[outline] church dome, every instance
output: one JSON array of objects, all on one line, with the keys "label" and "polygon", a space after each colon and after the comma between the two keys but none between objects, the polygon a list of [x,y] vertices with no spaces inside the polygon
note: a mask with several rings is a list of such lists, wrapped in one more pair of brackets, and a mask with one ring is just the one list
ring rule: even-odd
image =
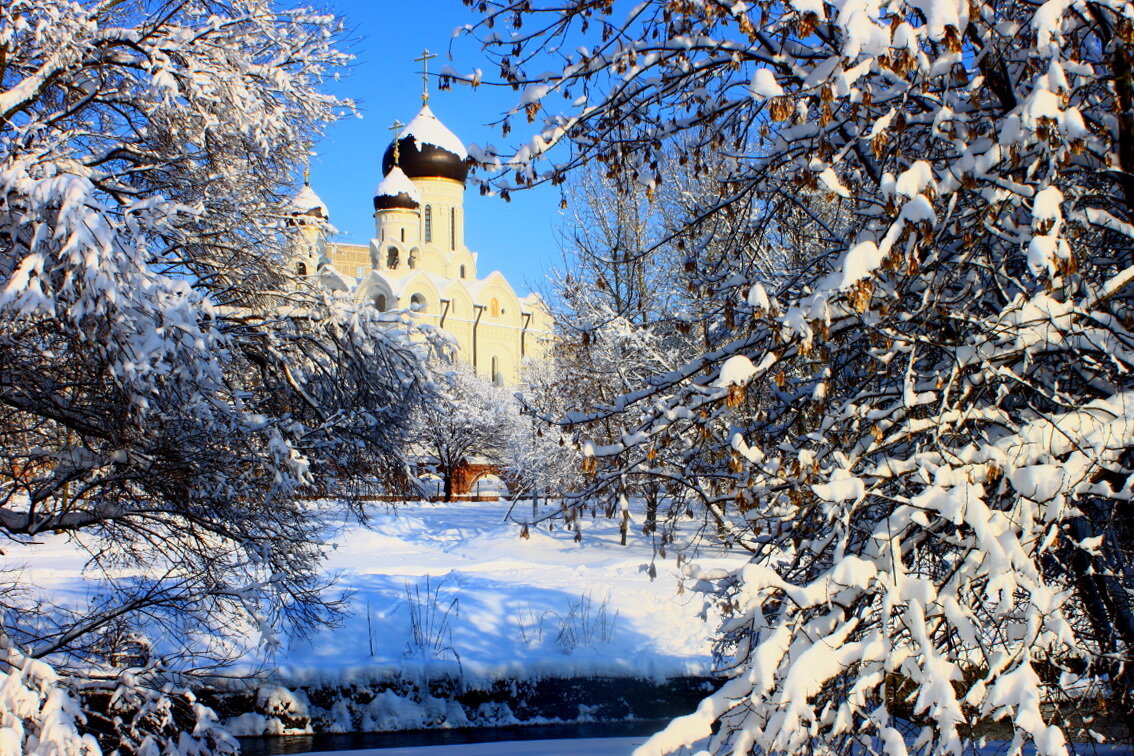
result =
[{"label": "church dome", "polygon": [[373,201],[375,210],[402,209],[415,210],[420,206],[421,198],[419,191],[399,166],[393,166],[386,171],[385,176],[376,189]]},{"label": "church dome", "polygon": [[329,214],[325,204],[306,181],[304,186],[292,199],[290,203],[290,210],[296,215],[307,215],[324,220],[329,219]]},{"label": "church dome", "polygon": [[[425,104],[417,115],[398,136],[398,165],[408,178],[447,178],[464,183],[468,175],[467,152],[461,140],[439,121]],[[384,175],[388,175],[394,165],[394,142],[390,143],[383,156],[382,166]]]}]

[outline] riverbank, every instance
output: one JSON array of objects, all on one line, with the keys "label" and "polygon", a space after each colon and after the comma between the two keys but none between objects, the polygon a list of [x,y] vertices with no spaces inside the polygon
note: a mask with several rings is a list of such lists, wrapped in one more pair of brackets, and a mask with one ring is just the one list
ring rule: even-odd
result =
[{"label": "riverbank", "polygon": [[[675,560],[662,556],[675,547],[635,526],[622,546],[618,523],[598,515],[580,522],[580,537],[551,521],[525,534],[507,518],[510,501],[407,503],[375,509],[365,527],[327,504],[328,539],[334,546],[326,568],[348,592],[344,623],[309,638],[288,639],[272,658],[249,653],[246,672],[259,668],[256,684],[233,686],[211,703],[236,735],[374,732],[667,718],[689,712],[714,688],[711,634],[719,618],[693,593],[683,591]],[[729,566],[737,557],[711,552],[701,558]],[[530,501],[515,505],[531,513]]]}]

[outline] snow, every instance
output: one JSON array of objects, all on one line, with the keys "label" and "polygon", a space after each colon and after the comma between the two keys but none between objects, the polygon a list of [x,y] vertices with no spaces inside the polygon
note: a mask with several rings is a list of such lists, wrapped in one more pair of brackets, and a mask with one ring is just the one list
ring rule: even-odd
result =
[{"label": "snow", "polygon": [[836,470],[827,484],[813,484],[812,488],[816,495],[827,501],[838,502],[861,498],[865,492],[865,486],[862,480],[853,476],[847,470]]},{"label": "snow", "polygon": [[757,282],[750,287],[747,298],[748,304],[756,310],[764,312],[770,312],[772,308],[770,299],[763,285]]},{"label": "snow", "polygon": [[1062,218],[1061,204],[1063,200],[1063,193],[1056,186],[1048,186],[1037,193],[1034,199],[1032,209],[1033,225],[1048,221],[1058,223]]},{"label": "snow", "polygon": [[764,67],[760,67],[755,70],[750,86],[750,93],[753,99],[760,101],[784,95],[784,91],[781,85],[776,81],[774,72],[770,69]]},{"label": "snow", "polygon": [[[619,521],[600,516],[580,521],[581,542],[563,524],[531,526],[529,539],[519,538],[519,525],[504,522],[511,505],[501,502],[407,503],[387,512],[380,503],[368,529],[328,507],[329,537],[334,546],[324,570],[352,592],[345,624],[304,639],[290,639],[275,659],[251,651],[237,667],[251,671],[263,663],[276,664],[279,684],[387,679],[395,676],[444,674],[460,668],[468,681],[596,674],[658,678],[708,674],[712,668],[710,635],[716,623],[698,618],[702,601],[690,593],[678,595],[679,572],[675,562],[657,561],[657,578],[651,581],[644,571],[654,556],[654,541],[632,526],[627,547],[619,546]],[[28,585],[78,603],[91,587],[84,579],[84,557],[61,537],[48,537],[41,546],[5,548],[3,566],[22,564]],[[571,646],[562,641],[562,629],[571,629],[571,609],[589,601],[594,615],[604,603],[612,628],[608,638],[593,637]],[[415,643],[411,625],[413,611],[442,611],[457,600],[449,615],[451,633],[426,649]],[[711,566],[738,566],[740,558],[708,554],[700,563]],[[521,520],[532,513],[531,502],[517,502],[513,516]],[[540,505],[541,515],[558,509],[558,503]],[[242,731],[265,722],[243,719]],[[403,711],[410,720],[419,715]]]},{"label": "snow", "polygon": [[301,214],[306,213],[312,210],[318,210],[324,218],[329,218],[329,213],[326,205],[308,184],[305,184],[292,200],[290,205],[295,212]]},{"label": "snow", "polygon": [[418,144],[430,144],[444,149],[457,155],[462,159],[466,159],[468,154],[464,145],[458,137],[440,122],[428,106],[424,105],[421,110],[399,135],[399,140],[408,136],[412,136]]},{"label": "snow", "polygon": [[848,250],[842,262],[841,275],[837,276],[836,288],[844,289],[868,276],[882,264],[883,254],[877,245],[872,241],[864,241],[854,246]]},{"label": "snow", "polygon": [[922,193],[927,187],[934,186],[934,176],[932,168],[928,162],[920,160],[915,162],[897,178],[894,188],[896,194],[911,199]]},{"label": "snow", "polygon": [[393,165],[374,191],[376,196],[396,197],[400,194],[404,194],[414,201],[420,204],[421,196],[418,189],[399,166]]},{"label": "snow", "polygon": [[743,355],[733,355],[721,367],[719,376],[715,382],[716,386],[723,386],[747,384],[757,372],[755,364],[747,357]]}]

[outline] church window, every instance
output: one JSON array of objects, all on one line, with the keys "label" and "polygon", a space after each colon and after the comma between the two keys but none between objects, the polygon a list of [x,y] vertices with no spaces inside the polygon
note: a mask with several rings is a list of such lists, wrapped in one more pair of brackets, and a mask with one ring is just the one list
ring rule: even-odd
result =
[{"label": "church window", "polygon": [[374,306],[378,311],[383,312],[387,309],[387,299],[385,294],[377,294],[373,301]]},{"label": "church window", "polygon": [[400,229],[400,240],[405,243],[405,229],[404,227]]},{"label": "church window", "polygon": [[499,317],[501,314],[501,308],[498,299],[492,298],[490,302],[489,310],[492,317]]},{"label": "church window", "polygon": [[399,262],[399,254],[396,247],[390,247],[388,250],[386,263],[387,267],[392,270],[397,269]]},{"label": "church window", "polygon": [[307,265],[303,262],[299,262],[297,265],[297,274],[301,276],[307,276]]},{"label": "church window", "polygon": [[407,264],[410,269],[416,269],[417,265],[417,248],[410,250],[410,252],[407,260]]},{"label": "church window", "polygon": [[450,229],[451,249],[456,250],[456,208],[450,208]]},{"label": "church window", "polygon": [[424,211],[424,240],[427,244],[432,242],[432,210],[431,206],[427,205]]},{"label": "church window", "polygon": [[503,378],[500,372],[498,358],[494,356],[491,360],[491,379],[493,384],[499,386],[503,385]]},{"label": "church window", "polygon": [[411,302],[411,309],[418,311],[424,311],[426,307],[426,300],[424,295],[420,293],[416,293],[411,296],[410,304]]},{"label": "church window", "polygon": [[459,271],[459,276],[462,280],[466,278],[466,267],[465,265],[461,265]]}]

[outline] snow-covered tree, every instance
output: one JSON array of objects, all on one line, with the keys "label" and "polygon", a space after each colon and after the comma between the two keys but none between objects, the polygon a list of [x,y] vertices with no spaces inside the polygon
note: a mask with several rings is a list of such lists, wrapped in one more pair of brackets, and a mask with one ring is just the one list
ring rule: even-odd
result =
[{"label": "snow-covered tree", "polygon": [[477,375],[469,365],[457,363],[437,366],[437,395],[418,405],[412,418],[411,437],[419,461],[442,479],[444,500],[452,500],[456,475],[461,467],[478,459],[494,464],[502,464],[519,422],[519,405],[506,390]]},{"label": "snow-covered tree", "polygon": [[522,367],[522,382],[518,389],[520,415],[514,419],[504,452],[503,463],[513,498],[528,498],[532,501],[531,518],[518,513],[512,519],[530,526],[531,522],[547,516],[547,512],[540,513],[540,499],[557,498],[565,492],[575,492],[581,488],[580,454],[571,432],[547,422],[545,417],[560,417],[574,404],[568,384],[570,380],[557,355],[559,346],[554,343],[549,353],[536,360],[528,359]]},{"label": "snow-covered tree", "polygon": [[[89,571],[108,580],[87,602],[54,607],[32,589],[25,600],[6,592],[2,623],[9,641],[28,659],[48,659],[61,672],[84,674],[135,665],[130,679],[162,685],[161,674],[225,657],[238,637],[273,645],[281,632],[304,632],[336,614],[317,567],[323,546],[311,506],[297,496],[303,487],[398,461],[399,439],[423,372],[403,330],[294,282],[286,265],[295,229],[287,200],[321,127],[346,107],[318,87],[347,58],[335,49],[338,21],[305,9],[278,10],[264,0],[90,1],[11,0],[0,15],[0,492],[0,528],[8,557],[18,559],[47,534],[62,534],[90,553]],[[112,639],[128,636],[143,653],[118,655]],[[109,672],[104,687],[119,685]]]},{"label": "snow-covered tree", "polygon": [[[959,753],[990,719],[1011,725],[1013,753],[1030,741],[1040,754],[1065,754],[1067,735],[1089,731],[1096,701],[1134,711],[1134,620],[1129,526],[1134,437],[1134,309],[1134,6],[1124,0],[968,3],[955,0],[728,2],[685,0],[564,4],[484,1],[483,38],[505,81],[523,91],[514,115],[543,119],[539,133],[510,156],[470,150],[501,173],[493,180],[501,191],[561,178],[575,166],[598,163],[656,191],[667,148],[700,170],[712,155],[724,158],[688,227],[694,233],[704,219],[751,211],[754,234],[726,247],[707,286],[719,302],[702,355],[588,414],[591,421],[626,420],[620,439],[591,449],[597,477],[656,467],[659,449],[671,450],[669,473],[696,493],[720,540],[751,553],[749,564],[733,573],[689,569],[691,578],[730,614],[719,639],[732,660],[732,679],[688,717],[678,720],[641,749],[642,754],[667,752],[706,736],[712,753],[841,753],[854,742],[875,753]],[[751,267],[769,253],[786,262],[771,285]],[[570,148],[553,163],[538,160],[562,142]]]}]

